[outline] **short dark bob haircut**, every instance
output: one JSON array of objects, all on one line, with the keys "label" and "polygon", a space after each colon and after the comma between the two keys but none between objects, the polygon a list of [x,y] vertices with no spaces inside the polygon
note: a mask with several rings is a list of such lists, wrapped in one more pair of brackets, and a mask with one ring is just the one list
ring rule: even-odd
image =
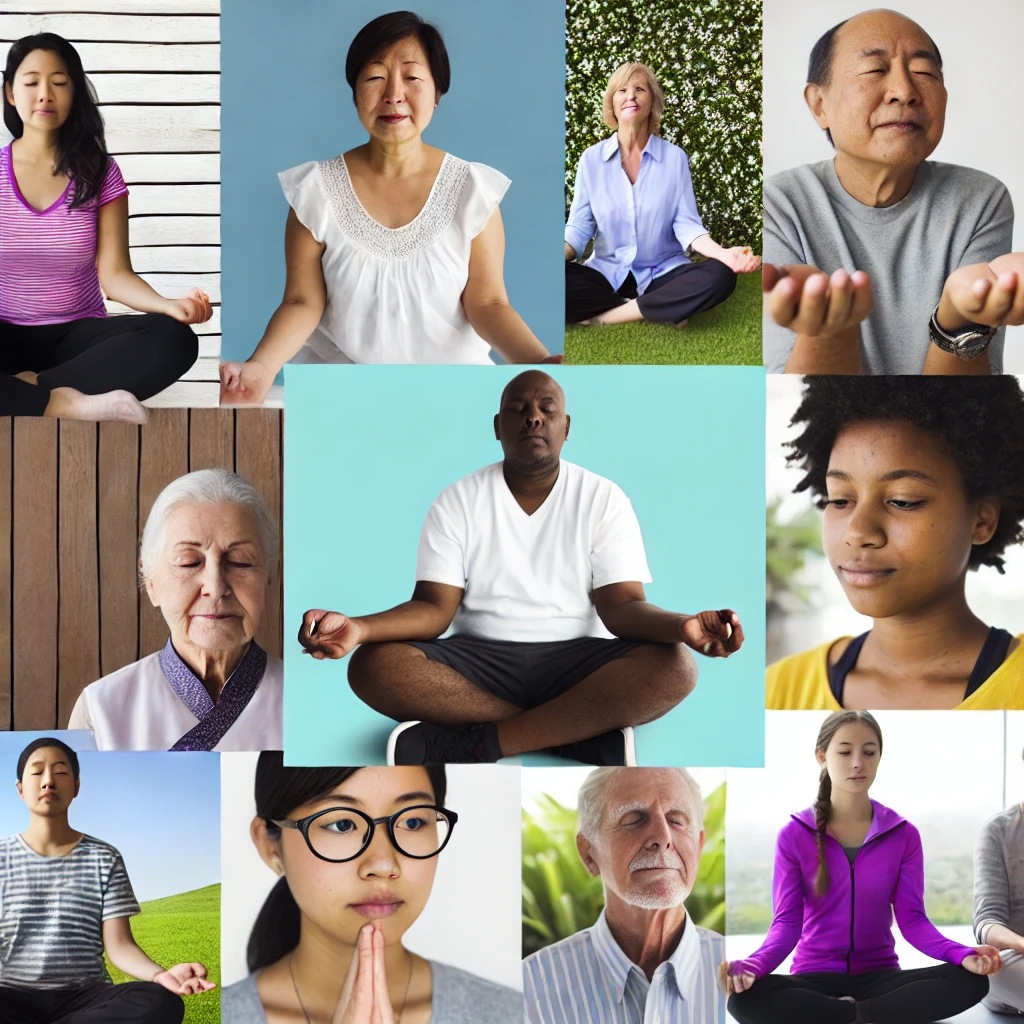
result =
[{"label": "short dark bob haircut", "polygon": [[[298,808],[327,795],[361,769],[357,767],[289,767],[284,765],[282,751],[263,751],[258,759],[254,787],[256,814],[267,822],[268,832],[280,834],[280,829],[271,822],[285,819]],[[301,912],[292,895],[286,877],[281,877],[270,892],[253,926],[247,948],[248,972],[253,973],[281,959],[296,949],[300,939]],[[436,804],[443,805],[446,794],[446,774],[444,766],[425,767],[432,787]]]},{"label": "short dark bob haircut", "polygon": [[449,57],[442,36],[436,27],[409,11],[399,11],[383,15],[366,24],[353,39],[347,54],[345,66],[346,80],[352,89],[354,99],[359,75],[368,63],[399,42],[410,37],[415,38],[425,51],[438,96],[444,95],[449,90],[451,77]]},{"label": "short dark bob haircut", "polygon": [[968,500],[993,499],[1000,503],[999,523],[989,542],[971,547],[969,569],[988,564],[1003,573],[1005,548],[1024,540],[1024,396],[1015,376],[994,376],[811,376],[803,378],[806,390],[790,425],[805,424],[804,432],[785,445],[792,450],[786,458],[806,473],[794,491],[810,490],[822,508],[827,495],[826,473],[833,447],[840,432],[849,424],[870,421],[908,422],[939,438],[962,475]]},{"label": "short dark bob haircut", "polygon": [[75,781],[79,781],[80,775],[79,759],[75,751],[62,740],[52,737],[40,737],[28,744],[20,754],[17,764],[17,781],[22,781],[29,758],[36,751],[43,748],[58,748],[66,755]]}]

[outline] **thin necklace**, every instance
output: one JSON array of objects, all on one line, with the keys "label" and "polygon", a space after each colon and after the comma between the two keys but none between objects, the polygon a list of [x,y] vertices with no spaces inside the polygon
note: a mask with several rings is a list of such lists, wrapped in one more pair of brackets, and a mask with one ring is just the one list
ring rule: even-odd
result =
[{"label": "thin necklace", "polygon": [[[288,961],[289,973],[292,981],[295,994],[301,1011],[307,1023],[312,1024],[312,1021],[303,1003],[294,973],[292,963],[294,956],[294,950],[290,955]],[[409,971],[401,1008],[397,1017],[396,1024],[401,1024],[401,1022],[406,1004],[414,966],[411,953],[406,949],[407,956],[409,963]]]}]

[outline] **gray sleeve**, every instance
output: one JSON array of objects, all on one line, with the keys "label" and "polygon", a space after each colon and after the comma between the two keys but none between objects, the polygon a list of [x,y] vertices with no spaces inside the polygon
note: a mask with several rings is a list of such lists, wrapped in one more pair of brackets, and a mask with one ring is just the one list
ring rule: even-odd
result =
[{"label": "gray sleeve", "polygon": [[107,878],[103,893],[103,902],[102,921],[137,915],[141,912],[120,854],[118,853],[114,860]]},{"label": "gray sleeve", "polygon": [[1001,827],[1003,815],[991,820],[984,825],[975,849],[974,862],[974,932],[979,943],[986,943],[988,930],[995,924],[1008,925],[1010,901],[1009,896],[1009,881],[1003,853],[1003,837]]},{"label": "gray sleeve", "polygon": [[255,975],[251,975],[242,981],[226,987],[221,991],[220,1018],[221,1024],[266,1024],[266,1014],[259,997]]},{"label": "gray sleeve", "polygon": [[1000,182],[993,182],[994,186],[980,213],[969,244],[959,263],[960,267],[982,262],[988,262],[1000,255],[1011,252],[1014,217],[1013,205],[1008,190]]},{"label": "gray sleeve", "polygon": [[[763,230],[763,261],[776,265],[805,264],[806,258],[796,238],[788,238],[785,229],[785,221],[771,185],[766,183],[764,191]],[[762,340],[763,362],[769,373],[783,373],[796,340],[794,332],[777,324],[766,315],[763,318]]]},{"label": "gray sleeve", "polygon": [[450,966],[431,961],[434,984],[432,1024],[524,1024],[524,1002],[522,993]]}]

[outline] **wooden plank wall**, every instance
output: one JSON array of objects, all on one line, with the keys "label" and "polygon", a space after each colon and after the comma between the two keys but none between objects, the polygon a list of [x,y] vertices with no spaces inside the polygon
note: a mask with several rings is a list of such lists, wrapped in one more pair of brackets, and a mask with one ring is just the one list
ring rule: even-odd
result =
[{"label": "wooden plank wall", "polygon": [[[0,419],[0,727],[21,730],[63,728],[83,686],[162,647],[168,635],[166,624],[136,583],[139,536],[155,497],[168,482],[189,471],[205,468],[232,468],[256,485],[280,525],[282,506],[282,414],[280,410],[157,409],[145,427],[115,423],[93,424],[47,419]],[[282,656],[281,588],[275,590],[258,640],[272,656]]]},{"label": "wooden plank wall", "polygon": [[[108,149],[117,160],[130,190],[130,244],[134,269],[164,295],[177,298],[192,286],[206,289],[215,305],[213,320],[193,328],[200,337],[200,358],[217,359],[220,353],[220,179],[219,0],[0,0],[0,67],[4,64],[11,41],[39,31],[54,31],[74,43],[97,94],[105,122]],[[0,121],[0,146],[11,139]],[[111,313],[127,312],[125,307],[110,303]]]}]

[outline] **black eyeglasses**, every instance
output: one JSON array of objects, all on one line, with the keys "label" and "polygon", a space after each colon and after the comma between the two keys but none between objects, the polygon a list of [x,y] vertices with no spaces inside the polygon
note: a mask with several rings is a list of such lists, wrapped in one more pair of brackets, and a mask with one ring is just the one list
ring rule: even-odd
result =
[{"label": "black eyeglasses", "polygon": [[346,807],[329,808],[295,821],[264,819],[278,827],[296,829],[301,832],[310,851],[320,859],[335,863],[350,861],[361,855],[371,844],[377,825],[386,823],[390,842],[399,853],[414,859],[428,859],[440,853],[448,842],[458,818],[456,812],[434,805],[423,804],[405,808],[389,816],[374,819],[359,810]]}]

